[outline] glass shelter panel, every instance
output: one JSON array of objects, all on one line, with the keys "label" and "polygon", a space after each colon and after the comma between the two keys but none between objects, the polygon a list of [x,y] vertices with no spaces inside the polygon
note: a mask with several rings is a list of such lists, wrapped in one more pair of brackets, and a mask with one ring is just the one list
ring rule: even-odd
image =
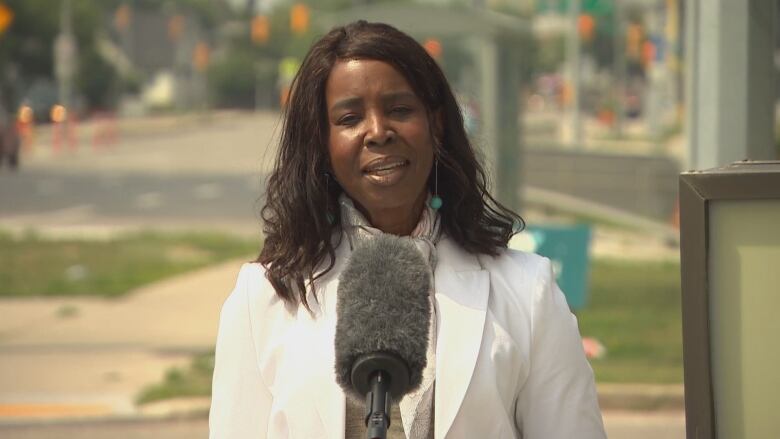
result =
[{"label": "glass shelter panel", "polygon": [[777,315],[780,308],[780,200],[761,200],[757,201],[710,201],[709,249],[710,323],[712,377],[717,434],[717,438],[780,438],[780,418],[776,409],[780,406],[780,374],[777,369],[780,362],[780,319]]}]

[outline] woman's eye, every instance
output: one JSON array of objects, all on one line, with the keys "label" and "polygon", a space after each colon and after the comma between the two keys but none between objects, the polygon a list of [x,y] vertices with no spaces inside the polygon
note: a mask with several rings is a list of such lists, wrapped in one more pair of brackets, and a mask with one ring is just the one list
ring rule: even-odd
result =
[{"label": "woman's eye", "polygon": [[392,113],[400,115],[406,115],[410,113],[411,113],[412,109],[408,107],[402,106],[398,107],[394,107],[392,110]]},{"label": "woman's eye", "polygon": [[359,120],[358,116],[351,114],[343,116],[336,122],[340,125],[344,125],[349,126],[355,125],[358,121]]}]

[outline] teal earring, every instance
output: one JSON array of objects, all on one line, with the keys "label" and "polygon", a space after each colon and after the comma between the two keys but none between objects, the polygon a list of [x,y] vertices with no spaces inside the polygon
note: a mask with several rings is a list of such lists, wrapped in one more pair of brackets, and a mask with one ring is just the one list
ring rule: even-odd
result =
[{"label": "teal earring", "polygon": [[441,208],[443,204],[443,200],[441,198],[438,194],[438,159],[435,159],[434,168],[435,177],[434,186],[434,193],[429,202],[429,205],[432,209],[437,210]]}]

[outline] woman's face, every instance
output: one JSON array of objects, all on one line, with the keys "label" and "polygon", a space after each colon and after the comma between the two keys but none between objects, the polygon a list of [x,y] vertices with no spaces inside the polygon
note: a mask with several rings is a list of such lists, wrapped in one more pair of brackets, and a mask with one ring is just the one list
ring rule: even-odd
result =
[{"label": "woman's face", "polygon": [[373,225],[386,232],[401,235],[409,234],[415,228],[427,196],[426,184],[433,162],[433,139],[426,109],[404,77],[389,64],[374,60],[349,60],[336,62],[330,74],[326,86],[326,98],[329,126],[329,154],[335,178]]}]

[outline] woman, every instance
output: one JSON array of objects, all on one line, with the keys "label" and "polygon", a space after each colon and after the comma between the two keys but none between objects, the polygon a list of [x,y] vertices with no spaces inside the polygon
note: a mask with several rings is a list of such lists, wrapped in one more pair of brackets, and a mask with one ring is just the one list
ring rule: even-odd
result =
[{"label": "woman", "polygon": [[236,287],[223,307],[217,344],[210,423],[211,438],[324,438],[363,437],[361,403],[349,400],[337,384],[334,371],[335,308],[338,277],[357,242],[382,233],[410,237],[427,256],[433,277],[431,333],[427,364],[420,389],[398,402],[389,437],[438,438],[604,438],[591,369],[583,354],[576,323],[554,281],[549,260],[505,249],[520,218],[499,204],[486,190],[485,177],[466,135],[457,103],[437,63],[413,39],[389,26],[361,21],[334,29],[311,47],[295,80],[286,114],[279,152],[263,210],[265,245],[257,261],[241,268]]}]

